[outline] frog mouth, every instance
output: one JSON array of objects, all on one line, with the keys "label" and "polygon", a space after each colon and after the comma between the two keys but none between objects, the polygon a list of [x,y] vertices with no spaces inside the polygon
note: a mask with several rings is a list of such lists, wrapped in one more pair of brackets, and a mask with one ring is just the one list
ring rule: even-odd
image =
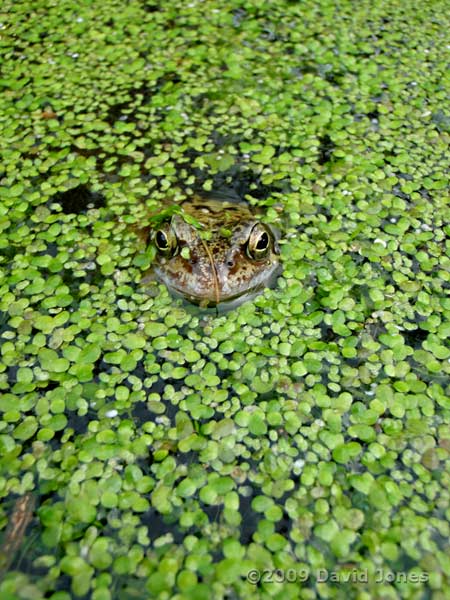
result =
[{"label": "frog mouth", "polygon": [[266,286],[262,285],[260,286],[248,289],[236,294],[228,296],[223,296],[218,299],[205,295],[194,295],[182,290],[178,289],[173,286],[168,286],[172,294],[200,307],[205,309],[214,308],[219,308],[228,310],[237,306],[244,302],[252,299],[257,295],[259,291]]},{"label": "frog mouth", "polygon": [[269,276],[266,273],[249,284],[235,290],[231,290],[227,293],[222,290],[219,279],[216,279],[216,286],[212,286],[206,289],[202,292],[191,290],[176,285],[173,281],[169,281],[163,277],[162,281],[173,295],[184,299],[191,303],[199,306],[203,308],[210,308],[219,307],[226,311],[254,298],[259,292],[265,288],[271,288],[281,271],[281,264],[275,264]]}]

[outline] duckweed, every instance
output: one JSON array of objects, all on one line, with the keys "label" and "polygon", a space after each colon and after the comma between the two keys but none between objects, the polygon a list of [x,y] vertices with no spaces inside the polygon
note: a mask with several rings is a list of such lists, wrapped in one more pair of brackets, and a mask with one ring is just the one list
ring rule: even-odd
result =
[{"label": "duckweed", "polygon": [[[214,1],[185,4],[106,0],[102,4],[34,1],[33,7],[7,0],[0,21],[2,37],[0,211],[0,560],[16,500],[31,491],[37,498],[27,536],[0,582],[0,597],[109,600],[140,597],[190,599],[229,598],[447,598],[449,591],[449,517],[450,265],[448,211],[448,13],[445,2],[298,2]],[[171,297],[165,288],[146,280],[155,252],[137,237],[138,229],[176,209],[173,204],[198,190],[229,189],[262,210],[265,220],[281,230],[280,249],[284,271],[275,288],[229,312],[202,311]]]}]

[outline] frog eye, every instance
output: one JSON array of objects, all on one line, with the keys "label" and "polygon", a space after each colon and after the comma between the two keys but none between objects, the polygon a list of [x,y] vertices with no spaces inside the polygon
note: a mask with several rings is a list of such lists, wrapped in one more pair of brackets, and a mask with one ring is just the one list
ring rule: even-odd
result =
[{"label": "frog eye", "polygon": [[171,227],[167,227],[165,228],[161,228],[156,231],[153,238],[157,249],[161,254],[168,256],[174,255],[176,250],[177,244],[175,235]]},{"label": "frog eye", "polygon": [[247,253],[250,258],[254,260],[262,260],[268,253],[271,239],[270,234],[264,225],[258,222],[253,228],[250,233],[247,245]]}]

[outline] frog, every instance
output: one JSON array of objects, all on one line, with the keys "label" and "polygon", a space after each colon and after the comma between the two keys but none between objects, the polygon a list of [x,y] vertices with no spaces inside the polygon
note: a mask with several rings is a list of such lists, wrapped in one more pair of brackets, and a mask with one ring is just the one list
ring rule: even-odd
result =
[{"label": "frog", "polygon": [[281,270],[278,229],[263,222],[255,208],[240,198],[194,194],[179,204],[175,212],[149,229],[149,238],[157,252],[151,269],[152,277],[167,287],[170,293],[202,308],[218,307],[227,310],[252,299],[266,288],[273,286]]}]

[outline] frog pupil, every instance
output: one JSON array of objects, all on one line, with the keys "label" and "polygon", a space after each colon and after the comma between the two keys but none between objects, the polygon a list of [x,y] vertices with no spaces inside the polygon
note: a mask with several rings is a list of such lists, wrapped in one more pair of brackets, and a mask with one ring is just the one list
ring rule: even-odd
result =
[{"label": "frog pupil", "polygon": [[259,250],[264,250],[267,248],[268,244],[268,236],[266,232],[264,232],[259,238],[256,245],[256,249]]},{"label": "frog pupil", "polygon": [[158,247],[162,250],[164,250],[168,248],[168,241],[167,237],[162,231],[158,231],[156,234],[156,242]]}]

